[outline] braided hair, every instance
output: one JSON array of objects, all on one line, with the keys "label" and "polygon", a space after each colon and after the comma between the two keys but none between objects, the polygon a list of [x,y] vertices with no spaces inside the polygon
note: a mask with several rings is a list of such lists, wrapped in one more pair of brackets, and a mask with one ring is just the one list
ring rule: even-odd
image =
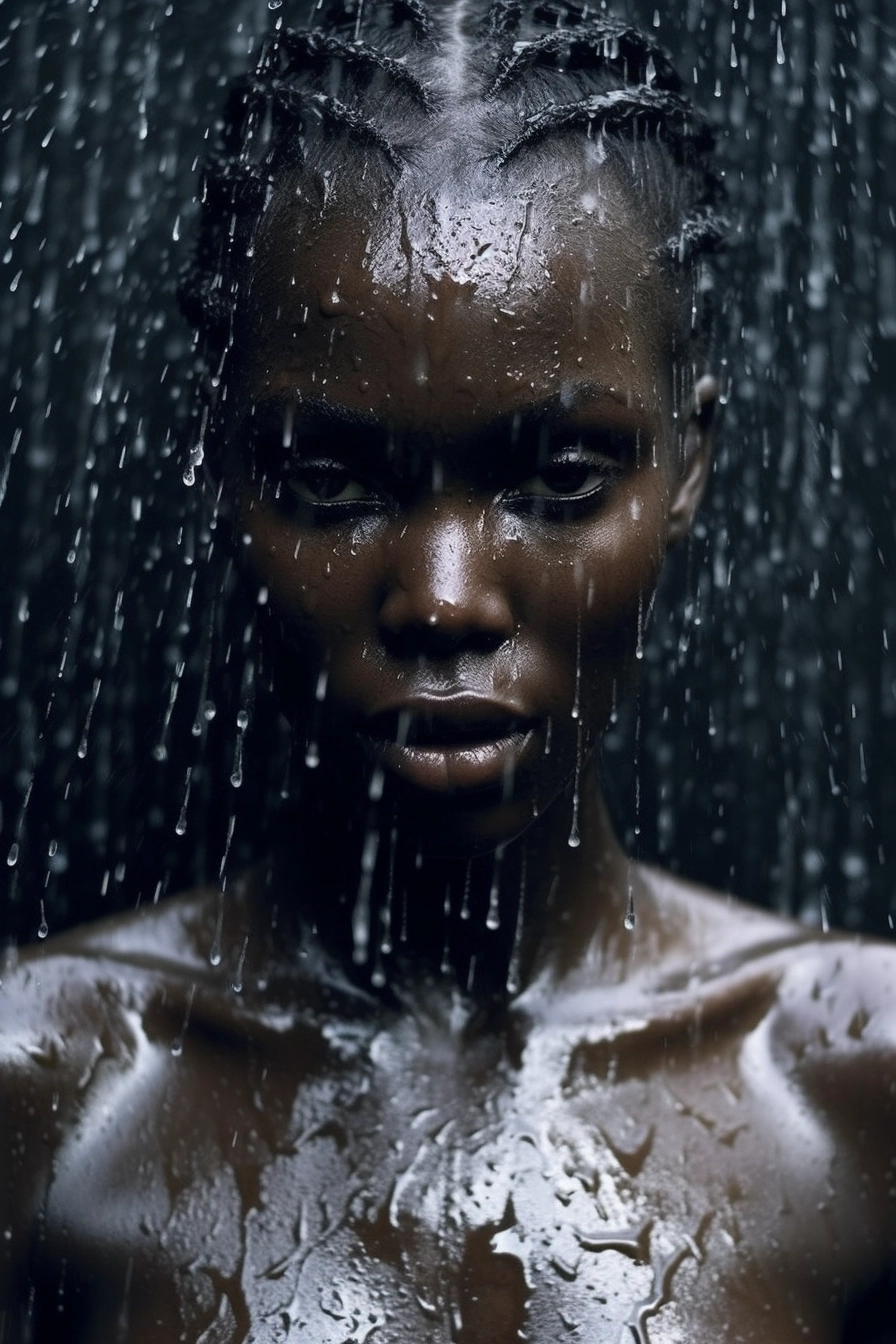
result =
[{"label": "braided hair", "polygon": [[315,27],[300,30],[282,23],[264,40],[254,72],[231,85],[218,150],[204,168],[198,241],[180,290],[182,308],[195,328],[208,367],[219,366],[228,349],[239,292],[259,222],[278,191],[289,185],[297,199],[322,202],[339,172],[366,176],[370,190],[389,190],[403,174],[443,162],[445,143],[480,160],[497,178],[532,156],[580,155],[583,135],[597,141],[598,157],[630,200],[653,240],[653,255],[682,300],[689,338],[706,336],[711,312],[705,258],[720,241],[724,226],[710,129],[689,101],[666,53],[646,35],[615,18],[566,0],[322,0]]}]

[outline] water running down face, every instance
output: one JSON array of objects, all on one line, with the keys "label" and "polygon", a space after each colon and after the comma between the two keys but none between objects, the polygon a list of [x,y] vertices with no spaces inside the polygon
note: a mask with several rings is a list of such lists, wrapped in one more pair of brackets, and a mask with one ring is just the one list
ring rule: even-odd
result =
[{"label": "water running down face", "polygon": [[228,386],[225,465],[251,566],[267,592],[281,697],[312,762],[339,776],[351,798],[388,788],[409,811],[424,842],[469,855],[509,843],[560,798],[566,798],[575,842],[575,795],[608,716],[631,680],[646,614],[667,545],[686,531],[702,487],[708,447],[699,420],[675,415],[668,302],[647,243],[617,196],[529,189],[494,199],[469,182],[422,200],[405,191],[369,213],[335,198],[311,228],[286,204],[270,211],[258,238]]}]

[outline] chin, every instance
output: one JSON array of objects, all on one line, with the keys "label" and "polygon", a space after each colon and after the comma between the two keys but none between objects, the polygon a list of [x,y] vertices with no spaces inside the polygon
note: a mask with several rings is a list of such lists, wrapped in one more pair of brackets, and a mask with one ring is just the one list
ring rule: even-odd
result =
[{"label": "chin", "polygon": [[408,797],[397,790],[393,814],[402,842],[416,847],[423,856],[449,860],[470,861],[492,855],[518,841],[542,821],[543,816],[531,797],[494,800],[456,797],[434,801]]}]

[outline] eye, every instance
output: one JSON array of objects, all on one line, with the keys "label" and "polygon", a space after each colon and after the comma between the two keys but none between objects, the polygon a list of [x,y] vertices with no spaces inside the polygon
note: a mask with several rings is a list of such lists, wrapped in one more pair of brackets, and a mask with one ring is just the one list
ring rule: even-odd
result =
[{"label": "eye", "polygon": [[576,445],[554,452],[535,474],[525,479],[508,494],[507,499],[518,508],[528,506],[539,512],[569,512],[570,506],[595,504],[604,491],[620,474],[620,467],[618,463],[580,445]]},{"label": "eye", "polygon": [[327,507],[371,502],[372,497],[368,488],[354,476],[346,465],[337,461],[320,458],[289,465],[284,475],[283,486],[297,502],[315,507]]}]

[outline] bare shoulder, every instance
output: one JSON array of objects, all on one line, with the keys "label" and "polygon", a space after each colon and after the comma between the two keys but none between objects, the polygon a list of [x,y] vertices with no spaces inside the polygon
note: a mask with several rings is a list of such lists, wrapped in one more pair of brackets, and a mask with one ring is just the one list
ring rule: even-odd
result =
[{"label": "bare shoulder", "polygon": [[834,1122],[852,1135],[873,1132],[896,1160],[896,946],[877,940],[839,935],[813,939],[793,958],[781,980],[775,1026],[775,1043],[781,1063]]},{"label": "bare shoulder", "polygon": [[65,1093],[74,1100],[101,1059],[114,1060],[128,1054],[132,1034],[128,1018],[152,985],[195,977],[201,970],[197,929],[207,922],[210,893],[196,892],[150,909],[100,921],[24,949],[8,949],[0,964],[0,1088],[4,1103],[0,1109],[0,1122],[5,1130],[22,1120],[18,1112],[37,1114],[43,1091],[53,1098],[45,1114],[51,1117],[60,1113]]},{"label": "bare shoulder", "polygon": [[680,931],[691,984],[699,983],[721,1002],[749,986],[764,1005],[761,1017],[752,1019],[779,1074],[852,1143],[857,1135],[874,1133],[876,1142],[896,1159],[896,944],[867,937],[821,932],[668,876],[648,871],[647,880],[653,884],[658,900]]},{"label": "bare shoulder", "polygon": [[[6,1231],[4,1256],[25,1243],[15,1232],[32,1224],[41,1204],[61,1142],[114,1079],[131,1075],[155,1016],[183,1014],[183,1004],[204,982],[214,994],[216,983],[226,983],[228,960],[233,961],[241,922],[238,900],[231,907],[229,920],[222,919],[219,894],[203,888],[141,911],[101,920],[27,948],[7,950],[0,963],[0,1149],[14,1158],[3,1163],[0,1175],[0,1224]],[[216,937],[220,952],[209,958]]]},{"label": "bare shoulder", "polygon": [[641,865],[639,872],[654,906],[661,914],[662,923],[670,930],[670,942],[674,937],[674,953],[696,965],[704,963],[721,966],[736,963],[739,957],[753,958],[779,947],[807,944],[813,937],[813,931],[793,920],[749,904],[727,893],[716,891],[658,869]]}]

